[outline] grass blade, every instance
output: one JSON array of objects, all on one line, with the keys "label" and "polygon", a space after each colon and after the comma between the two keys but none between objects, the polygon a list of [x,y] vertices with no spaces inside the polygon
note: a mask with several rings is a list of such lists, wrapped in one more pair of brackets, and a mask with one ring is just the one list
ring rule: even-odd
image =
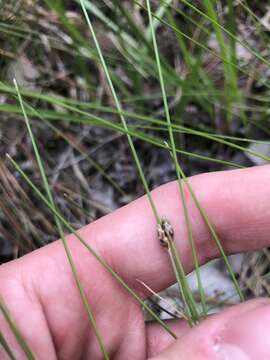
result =
[{"label": "grass blade", "polygon": [[[146,0],[150,27],[152,31],[152,37],[158,71],[162,95],[165,114],[169,135],[175,168],[176,169],[177,179],[180,191],[182,203],[184,208],[184,213],[186,222],[188,229],[189,238],[193,256],[197,279],[198,281],[205,317],[207,312],[206,308],[204,292],[201,283],[198,265],[198,260],[194,242],[193,239],[186,205],[184,193],[182,187],[181,177],[177,167],[178,161],[172,126],[165,87],[165,85],[160,61],[158,48],[153,24],[150,0]],[[192,316],[192,320],[195,324],[199,321],[199,317],[191,290],[190,290],[185,277],[185,273],[179,256],[175,247],[174,242],[169,243],[169,251],[171,259],[174,265],[174,270],[176,271],[177,279],[179,283],[179,287],[182,288],[182,295],[187,298],[186,303],[190,310],[190,315]]]},{"label": "grass blade", "polygon": [[28,360],[34,360],[36,359],[25,339],[24,337],[16,325],[14,321],[11,317],[8,310],[1,297],[0,298],[0,309],[3,316],[8,324],[18,343],[23,351],[25,355]]},{"label": "grass blade", "polygon": [[0,344],[4,349],[11,360],[16,360],[16,358],[12,351],[13,350],[9,347],[8,343],[5,338],[1,331],[0,332]]},{"label": "grass blade", "polygon": [[[210,14],[208,15],[199,9],[194,5],[188,1],[186,0],[182,0],[180,1],[191,8],[196,12],[211,22],[217,27],[224,32],[234,40],[244,47],[245,48],[258,59],[267,65],[270,66],[270,62],[260,55],[257,51],[253,50],[250,46],[243,42],[236,36],[219,23],[215,16],[213,18]],[[242,1],[240,1],[240,4],[243,5]]]},{"label": "grass blade", "polygon": [[211,223],[206,213],[203,208],[200,204],[197,198],[197,197],[191,187],[188,180],[178,162],[178,165],[179,171],[191,195],[193,200],[201,215],[205,223],[208,228],[211,235],[223,259],[235,287],[237,293],[241,302],[245,301],[244,295],[240,287],[236,278],[233,270],[227,256],[224,251],[222,245],[222,244],[216,233],[214,228]]},{"label": "grass blade", "polygon": [[[105,360],[109,360],[109,357],[107,353],[101,336],[98,330],[91,308],[84,290],[79,278],[79,276],[75,265],[67,242],[64,233],[60,220],[55,216],[54,216],[57,228],[63,244],[70,266],[78,289],[80,294],[81,299],[85,308],[90,324],[93,329],[102,353]],[[14,82],[20,104],[25,120],[28,132],[30,137],[34,152],[41,176],[46,192],[48,200],[51,205],[55,211],[57,210],[50,187],[45,171],[39,152],[29,121],[18,86],[15,79]]]},{"label": "grass blade", "polygon": [[127,135],[128,142],[135,162],[141,179],[148,197],[149,202],[151,206],[153,213],[156,219],[157,223],[160,223],[160,219],[158,214],[154,203],[144,174],[131,136],[129,133],[129,130],[125,119],[122,113],[122,107],[118,98],[113,84],[111,78],[107,65],[104,58],[98,41],[91,21],[88,15],[84,2],[84,0],[80,0],[80,2],[86,21],[88,25],[94,41],[101,63],[114,100],[118,111],[119,112],[121,121],[124,129]]}]

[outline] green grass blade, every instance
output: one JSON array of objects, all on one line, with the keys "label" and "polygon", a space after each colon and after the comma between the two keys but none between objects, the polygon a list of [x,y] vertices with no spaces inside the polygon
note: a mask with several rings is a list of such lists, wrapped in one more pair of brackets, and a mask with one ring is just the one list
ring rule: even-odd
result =
[{"label": "green grass blade", "polygon": [[[162,18],[166,12],[167,9],[172,2],[172,0],[164,0],[160,5],[156,11],[155,14],[158,18]],[[152,28],[149,26],[146,31],[146,35],[145,35],[148,40],[150,40],[152,36],[152,29],[153,28],[155,32],[160,24],[159,20],[156,18],[154,18],[152,24]]]},{"label": "green grass blade", "polygon": [[224,251],[223,248],[222,244],[216,233],[216,232],[209,219],[205,211],[198,200],[183,171],[179,164],[178,163],[179,171],[184,181],[188,188],[193,200],[201,215],[219,251],[223,259],[235,287],[237,293],[239,297],[240,301],[245,301],[244,296],[236,278],[233,270],[227,256]]},{"label": "green grass blade", "polygon": [[8,343],[5,338],[1,331],[0,332],[0,344],[4,349],[8,356],[11,360],[16,360],[16,358],[11,348],[9,347]]},{"label": "green grass blade", "polygon": [[[57,228],[63,244],[70,266],[78,289],[90,323],[91,327],[93,330],[97,339],[100,349],[105,360],[109,360],[109,357],[107,353],[101,336],[98,330],[91,308],[84,290],[79,278],[79,276],[75,265],[67,242],[64,233],[60,220],[55,216],[54,216]],[[31,141],[35,156],[46,192],[48,200],[51,205],[56,212],[56,207],[47,177],[45,171],[33,133],[30,124],[27,114],[25,110],[23,102],[16,80],[14,82],[21,108],[23,113],[27,128]]]},{"label": "green grass blade", "polygon": [[[124,133],[127,133],[120,124],[115,124],[102,118],[79,109],[70,104],[77,104],[85,107],[89,107],[105,113],[121,114],[126,117],[153,123],[154,124],[166,126],[166,122],[152,117],[126,111],[118,111],[109,107],[104,107],[93,104],[82,103],[59,97],[54,97],[44,94],[36,94],[32,92],[21,90],[21,95],[35,99],[39,98],[51,104],[56,104],[63,107],[68,110],[90,118],[89,124],[103,127]],[[228,141],[225,139],[234,139],[237,141],[244,141],[240,138],[234,138],[219,134],[212,134],[208,132],[198,130],[182,126],[183,125],[172,124],[172,128],[175,130],[184,131],[195,136],[200,136],[223,144],[228,146],[254,155],[266,161],[270,161],[269,157]],[[80,123],[84,124],[89,122],[85,118],[73,116],[68,117],[67,114],[63,114],[50,111],[41,110],[43,118],[49,120],[56,120],[71,121],[75,123]],[[198,154],[176,149],[176,152],[187,156],[196,157],[203,160],[215,162],[229,166],[237,167],[241,167],[234,163],[223,161],[209,157],[202,156]],[[147,141],[157,146],[165,148],[163,141],[164,140],[154,139],[140,132],[131,131],[129,126],[129,132],[131,136],[140,138],[142,140]],[[4,104],[0,104],[0,111],[7,112],[12,112],[17,114],[21,112],[20,108],[13,105]],[[0,89],[14,95],[14,89],[0,82]],[[35,116],[38,114],[32,108],[30,114]],[[250,139],[251,143],[254,140]]]},{"label": "green grass blade", "polygon": [[84,0],[79,0],[86,20],[93,38],[98,54],[110,88],[113,97],[118,111],[119,112],[121,121],[124,129],[127,135],[128,142],[135,162],[142,182],[146,191],[148,198],[150,204],[154,215],[156,219],[157,223],[160,223],[160,219],[158,214],[154,203],[144,174],[131,136],[129,133],[128,127],[126,121],[124,117],[121,113],[122,113],[122,107],[118,98],[113,84],[110,75],[107,65],[104,58],[98,41],[91,21],[88,15],[84,2]]},{"label": "green grass blade", "polygon": [[[160,18],[156,15],[152,13],[152,16],[156,18],[162,23],[171,29],[176,33],[181,35],[186,39],[190,41],[195,45],[217,58],[221,60],[224,64],[227,64],[237,69],[242,73],[248,76],[250,75],[249,71],[246,70],[234,63],[226,58],[223,57],[216,52],[212,50],[206,45],[205,45],[199,41],[188,35],[183,31],[182,31],[178,28],[174,28],[176,27],[163,19]],[[136,0],[132,0],[143,9],[147,11],[147,9],[141,4]],[[265,87],[270,88],[270,86],[268,83],[264,83]],[[255,75],[254,79],[258,80],[258,79]]]},{"label": "green grass blade", "polygon": [[[164,80],[159,56],[159,52],[156,39],[151,12],[150,0],[146,0],[148,12],[149,21],[152,32],[152,37],[155,54],[159,77],[162,95],[165,114],[169,135],[173,157],[175,167],[177,175],[177,179],[181,196],[182,204],[183,204],[186,223],[188,230],[189,238],[192,251],[194,258],[194,263],[202,300],[204,312],[204,316],[208,312],[206,311],[205,298],[201,284],[200,275],[198,265],[198,260],[192,234],[190,231],[190,223],[186,206],[184,193],[182,187],[182,183],[180,174],[178,170],[178,162],[176,149],[172,126],[168,104]],[[183,286],[182,284],[183,291],[188,299],[188,306],[190,306],[190,312],[192,315],[192,320],[196,322],[199,320],[193,296],[185,280],[185,275],[184,270],[179,257],[175,250],[174,243],[171,250],[172,254],[172,259],[176,261],[175,269],[180,271],[179,275],[180,281],[182,278]]]},{"label": "green grass blade", "polygon": [[[220,28],[217,14],[211,0],[203,0],[204,3],[210,18],[212,19],[213,26],[219,46],[222,59],[224,59],[227,61],[223,61],[225,80],[225,96],[228,108],[227,115],[227,121],[231,121],[232,119],[230,115],[230,111],[233,107],[234,102],[239,101],[240,97],[238,89],[237,68],[237,64],[235,61],[235,57],[232,58],[231,48],[226,44],[223,35],[221,28]],[[229,97],[230,91],[233,95],[233,98]],[[231,65],[234,64],[234,66]]]},{"label": "green grass blade", "polygon": [[0,309],[3,316],[8,324],[18,343],[23,351],[25,355],[28,360],[34,360],[36,359],[25,339],[24,337],[16,325],[14,321],[11,317],[7,308],[3,301],[3,300],[0,296]]},{"label": "green grass blade", "polygon": [[[259,60],[266,64],[266,65],[270,66],[270,62],[260,55],[257,51],[253,50],[250,46],[243,42],[236,36],[230,31],[220,24],[216,18],[216,16],[212,17],[210,14],[208,15],[204,12],[199,9],[194,5],[188,1],[186,0],[181,0],[181,2],[193,9],[196,12],[211,22],[230,37],[232,38],[241,45],[245,48]],[[243,5],[243,1],[240,1],[240,4]]]},{"label": "green grass blade", "polygon": [[196,302],[188,284],[186,275],[179,255],[173,240],[169,245],[169,249],[168,249],[171,260],[176,276],[179,287],[187,309],[188,309],[189,321],[190,325],[193,326],[198,324],[200,319],[197,308]]},{"label": "green grass blade", "polygon": [[[77,113],[82,114],[86,116],[86,118],[80,117],[64,114],[48,111],[41,111],[43,117],[48,120],[53,121],[68,121],[76,123],[83,124],[93,125],[105,128],[112,130],[118,131],[124,134],[129,134],[129,135],[147,142],[161,148],[167,149],[166,145],[164,145],[164,141],[156,136],[152,136],[138,131],[133,131],[129,128],[126,132],[120,124],[113,123],[97,116],[74,108]],[[218,159],[212,157],[201,155],[196,153],[183,150],[177,148],[176,151],[178,153],[205,161],[207,161],[235,168],[241,168],[244,166],[229,161]],[[10,113],[11,112],[19,114],[22,113],[20,109],[11,105],[0,104],[0,111],[6,112]],[[262,158],[266,156],[261,154],[255,155]],[[70,105],[65,107],[71,110]]]}]

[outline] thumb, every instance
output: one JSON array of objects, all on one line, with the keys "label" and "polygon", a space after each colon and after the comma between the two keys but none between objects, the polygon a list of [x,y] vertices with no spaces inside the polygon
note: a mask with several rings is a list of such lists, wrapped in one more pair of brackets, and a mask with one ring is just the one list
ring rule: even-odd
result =
[{"label": "thumb", "polygon": [[270,360],[270,301],[266,299],[260,299],[247,302],[243,304],[237,305],[221,313],[208,318],[195,328],[194,328],[172,344],[165,352],[149,360],[210,360]]}]

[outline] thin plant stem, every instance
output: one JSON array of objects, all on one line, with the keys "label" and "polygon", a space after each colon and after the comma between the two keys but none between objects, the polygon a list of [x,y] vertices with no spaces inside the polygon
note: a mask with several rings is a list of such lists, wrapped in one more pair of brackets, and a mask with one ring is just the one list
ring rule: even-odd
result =
[{"label": "thin plant stem", "polygon": [[[270,62],[262,56],[256,51],[252,49],[249,45],[242,41],[235,35],[225,27],[220,24],[217,19],[207,14],[199,9],[194,5],[188,1],[186,0],[181,0],[183,3],[205,18],[211,22],[235,41],[237,42],[246,49],[258,59],[268,66],[270,66]],[[240,4],[243,5],[242,1],[240,1]]]},{"label": "thin plant stem", "polygon": [[0,344],[4,349],[6,352],[8,356],[11,360],[16,360],[16,358],[13,352],[4,336],[2,332],[0,330]]},{"label": "thin plant stem", "polygon": [[168,325],[159,318],[154,312],[139,296],[134,290],[130,288],[122,278],[102,259],[84,239],[80,236],[74,228],[57,210],[52,207],[50,203],[43,195],[40,191],[33,183],[27,175],[21,168],[15,160],[11,158],[10,154],[5,154],[11,163],[18,172],[39,198],[47,207],[61,222],[79,241],[92,255],[121,285],[128,291],[131,296],[135,298],[146,311],[169,333],[172,337],[177,338],[176,334],[170,329]]},{"label": "thin plant stem", "polygon": [[244,295],[240,287],[236,278],[233,270],[226,254],[224,250],[220,240],[217,235],[215,230],[210,221],[205,211],[199,202],[186,177],[179,164],[179,170],[184,180],[199,211],[203,219],[209,230],[211,235],[214,240],[221,255],[223,259],[234,284],[236,290],[241,302],[245,301]]},{"label": "thin plant stem", "polygon": [[[226,255],[223,248],[220,240],[217,235],[215,230],[208,217],[205,211],[201,205],[191,186],[190,185],[188,180],[179,163],[178,164],[179,171],[191,195],[193,200],[201,215],[219,251],[223,259],[228,271],[230,275],[237,293],[241,302],[245,301],[244,295],[240,287],[236,278],[233,270],[227,256]],[[172,156],[171,150],[170,152],[171,156]]]},{"label": "thin plant stem", "polygon": [[[173,157],[174,162],[177,176],[177,179],[180,191],[182,203],[183,203],[184,211],[185,218],[188,230],[189,239],[193,255],[194,263],[198,285],[200,292],[204,315],[206,316],[207,312],[204,293],[201,281],[196,250],[195,245],[193,238],[186,204],[185,203],[185,196],[182,187],[182,183],[180,174],[177,167],[178,162],[176,149],[172,127],[165,86],[159,54],[153,23],[151,8],[150,4],[150,0],[146,0],[150,27],[152,31],[152,38],[158,71],[162,95],[165,114],[169,135]],[[188,305],[192,306],[192,311],[193,315],[198,321],[198,316],[191,291],[187,283],[184,288],[187,291],[189,299]],[[176,266],[175,269],[180,269],[181,273],[181,278],[185,277],[184,270],[180,258],[175,249],[172,249],[172,258],[177,257],[177,261],[179,266]]]},{"label": "thin plant stem", "polygon": [[[222,135],[223,134],[215,134],[190,128],[180,125],[172,123],[172,127],[174,131],[182,131],[192,135],[215,141],[238,150],[243,151],[262,159],[266,161],[270,161],[270,157],[239,145],[225,140],[230,139],[240,141],[255,142],[251,139],[244,139]],[[126,134],[123,128],[117,125],[109,122],[101,118],[78,109],[76,107],[68,105],[69,100],[61,98],[52,98],[44,94],[40,94],[41,99],[52,104],[55,103],[66,108],[66,109],[92,118],[98,122],[97,126],[102,126],[110,128],[115,131],[119,131]],[[124,116],[156,124],[166,126],[166,121],[160,120],[147,116],[126,111],[121,112]],[[195,153],[191,153],[176,149],[177,152],[187,156],[191,156],[208,161],[214,161],[221,164],[236,167],[242,167],[233,163],[202,156]],[[157,139],[148,137],[139,132],[131,131],[129,125],[129,132],[131,136],[136,137],[160,147],[166,148],[162,142],[157,142]],[[97,106],[97,110],[115,114],[119,114],[118,111],[111,108]],[[50,121],[42,117],[36,109],[27,104],[31,111],[31,114],[36,115],[43,121]],[[37,98],[34,93],[21,89],[21,94],[28,97]],[[12,89],[5,85],[4,89],[12,94],[13,93]],[[6,109],[11,112],[14,108],[9,105]],[[0,111],[4,111],[5,106],[1,105],[0,107]],[[86,120],[82,120],[78,123],[88,123]],[[76,122],[74,115],[70,120]],[[67,119],[66,114],[63,120]],[[93,124],[90,120],[88,124]],[[88,107],[92,108],[91,103]],[[18,113],[17,109],[14,113]],[[81,105],[86,105],[82,102]],[[0,89],[1,87],[1,80],[0,82]]]},{"label": "thin plant stem", "polygon": [[9,326],[17,341],[25,355],[28,360],[35,360],[36,358],[30,348],[21,332],[16,325],[14,320],[12,319],[6,306],[3,300],[0,296],[0,309],[2,314]]},{"label": "thin plant stem", "polygon": [[121,120],[123,126],[126,133],[129,145],[136,165],[142,182],[144,186],[150,204],[157,223],[160,223],[160,218],[159,216],[153,200],[143,171],[131,136],[129,133],[129,130],[125,118],[122,114],[122,106],[119,100],[114,87],[113,83],[111,79],[110,73],[106,63],[102,52],[97,38],[91,21],[88,15],[84,2],[84,0],[80,0],[80,2],[86,21],[88,25],[94,41],[104,72],[108,83]]},{"label": "thin plant stem", "polygon": [[[81,299],[85,308],[88,318],[88,319],[97,339],[100,349],[105,360],[109,360],[109,356],[106,351],[103,340],[100,334],[95,320],[88,300],[81,282],[67,242],[64,233],[60,220],[54,215],[55,222],[67,256]],[[14,82],[20,104],[25,120],[28,132],[30,137],[34,152],[41,176],[46,192],[48,200],[51,205],[56,212],[56,207],[50,187],[45,171],[33,133],[30,124],[27,114],[25,110],[22,98],[16,80]]]}]

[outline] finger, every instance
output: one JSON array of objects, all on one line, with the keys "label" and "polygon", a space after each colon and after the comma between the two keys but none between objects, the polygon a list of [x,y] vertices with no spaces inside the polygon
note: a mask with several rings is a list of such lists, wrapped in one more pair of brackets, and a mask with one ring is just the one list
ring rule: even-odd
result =
[{"label": "finger", "polygon": [[[201,204],[219,236],[226,252],[230,253],[261,248],[270,244],[269,232],[270,228],[270,209],[269,205],[270,195],[269,185],[270,175],[270,166],[199,175],[190,179],[190,183]],[[166,250],[161,247],[157,237],[155,219],[145,196],[127,206],[83,229],[81,233],[91,244],[95,245],[117,272],[134,286],[139,287],[135,279],[140,279],[157,291],[169,285],[174,279]],[[160,187],[153,192],[153,197],[160,216],[164,216],[170,220],[175,230],[175,240],[185,267],[186,271],[192,271],[193,264],[182,207],[178,184],[174,182]],[[194,204],[190,195],[186,191],[188,207],[200,262],[202,263],[218,255],[218,251],[198,210]],[[89,266],[84,270],[88,272]]]},{"label": "finger", "polygon": [[[162,352],[171,345],[173,345],[175,341],[169,334],[163,331],[159,324],[153,322],[147,324],[147,353],[148,357],[152,357],[156,356]],[[228,320],[233,318],[236,313],[238,317],[241,314],[254,309],[261,305],[269,304],[269,301],[265,299],[258,299],[260,300],[246,302],[244,306],[235,307],[231,310],[226,313],[226,310],[224,313],[224,319]],[[186,321],[181,319],[182,320],[168,320],[167,323],[177,336],[178,340],[187,335],[192,330]],[[216,318],[217,315],[210,315],[210,317]],[[220,319],[222,317],[219,315]]]},{"label": "finger", "polygon": [[219,314],[205,320],[197,327],[192,329],[166,349],[164,352],[151,358],[151,360],[180,360],[184,359],[197,360],[258,360],[256,359],[265,360],[269,359],[270,353],[270,343],[268,335],[270,328],[270,301],[265,299],[260,299],[235,306]]},{"label": "finger", "polygon": [[[217,232],[227,253],[232,253],[262,248],[270,244],[269,232],[270,228],[270,209],[269,205],[270,197],[269,181],[270,177],[270,166],[265,166],[231,171],[219,172],[201,175],[190,178],[189,182],[199,201]],[[142,280],[156,291],[163,289],[172,283],[174,279],[166,250],[161,247],[157,239],[156,222],[146,197],[145,196],[99,220],[85,227],[79,231],[80,235],[133,287],[143,290],[136,280]],[[160,187],[153,192],[153,197],[159,214],[169,219],[175,229],[175,241],[187,272],[192,270],[193,264],[178,185],[175,181]],[[208,259],[218,256],[218,251],[200,214],[193,202],[190,194],[186,191],[188,208],[192,223],[194,237],[200,262],[205,263]],[[42,271],[49,270],[47,264],[56,263],[61,269],[64,274],[70,269],[60,242],[56,242],[29,256],[24,262],[31,262],[35,267],[37,273],[42,266]],[[78,264],[80,276],[83,282],[89,283],[90,279],[89,274],[95,274],[94,282],[105,281],[105,276],[101,268],[97,268],[97,263],[72,235],[69,240],[75,263]]]},{"label": "finger", "polygon": [[[152,323],[147,323],[146,328],[146,332],[147,345],[146,343],[147,351],[147,357],[152,357],[158,355],[175,342],[174,338],[168,333],[163,330],[160,325],[154,322],[150,322]],[[166,322],[169,327],[176,335],[178,339],[185,335],[190,331],[190,327],[186,321],[181,319],[182,320],[167,320]]]}]

